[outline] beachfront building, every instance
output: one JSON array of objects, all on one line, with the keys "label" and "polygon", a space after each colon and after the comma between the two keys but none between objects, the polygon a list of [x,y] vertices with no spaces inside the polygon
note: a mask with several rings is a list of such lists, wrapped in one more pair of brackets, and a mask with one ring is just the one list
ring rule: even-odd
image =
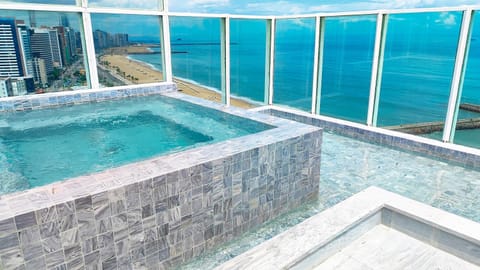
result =
[{"label": "beachfront building", "polygon": [[12,94],[11,96],[22,96],[35,91],[33,77],[16,77],[11,80]]},{"label": "beachfront building", "polygon": [[114,33],[112,40],[113,38],[112,45],[116,47],[121,47],[128,46],[129,44],[128,38],[128,34],[122,33],[116,33],[115,35]]},{"label": "beachfront building", "polygon": [[97,29],[93,33],[94,42],[95,46],[98,50],[101,50],[106,48],[117,47],[123,47],[128,45],[129,43],[128,38],[128,34],[122,33],[111,33]]},{"label": "beachfront building", "polygon": [[9,93],[12,93],[12,89],[11,80],[9,77],[0,77],[0,98],[7,97],[9,96]]},{"label": "beachfront building", "polygon": [[101,49],[109,47],[109,35],[108,33],[97,29],[97,30],[94,31],[94,43],[96,48]]}]

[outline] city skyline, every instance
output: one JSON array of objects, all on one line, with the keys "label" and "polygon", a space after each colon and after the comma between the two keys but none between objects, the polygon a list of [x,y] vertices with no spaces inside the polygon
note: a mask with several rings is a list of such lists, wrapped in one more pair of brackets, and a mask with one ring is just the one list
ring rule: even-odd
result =
[{"label": "city skyline", "polygon": [[[2,37],[0,51],[0,97],[24,95],[28,93],[43,92],[45,88],[53,87],[61,89],[59,80],[63,80],[63,87],[68,86],[68,80],[62,77],[64,73],[68,73],[68,68],[79,60],[77,56],[82,53],[81,42],[76,40],[80,38],[79,32],[70,26],[70,21],[67,15],[61,14],[55,18],[57,22],[47,26],[43,20],[37,21],[39,13],[33,12],[19,12],[17,13],[10,13],[0,17],[0,33]],[[15,14],[20,16],[11,16]]]}]

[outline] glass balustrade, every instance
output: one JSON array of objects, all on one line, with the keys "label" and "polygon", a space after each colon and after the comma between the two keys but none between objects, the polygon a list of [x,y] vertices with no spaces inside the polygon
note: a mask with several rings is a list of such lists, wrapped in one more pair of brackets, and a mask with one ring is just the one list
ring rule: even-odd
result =
[{"label": "glass balustrade", "polygon": [[315,35],[315,18],[306,18],[304,19],[281,19],[276,21],[274,65],[274,83],[273,104],[284,105],[306,111],[311,111],[313,74]]},{"label": "glass balustrade", "polygon": [[371,15],[367,16],[335,17],[325,19],[324,50],[324,56],[321,92],[320,114],[362,123],[366,123],[374,47],[375,41],[376,16]]},{"label": "glass balustrade", "polygon": [[170,17],[170,22],[172,65],[173,75],[180,91],[192,95],[217,102],[221,102],[221,46],[220,19],[216,18],[180,17]]},{"label": "glass balustrade", "polygon": [[232,100],[232,105],[237,106],[246,107],[256,106],[264,104],[265,98],[265,93],[266,45],[267,22],[263,20],[232,19],[230,22],[230,64],[231,68],[230,81]]},{"label": "glass balustrade", "polygon": [[[162,12],[162,1],[120,2],[116,3],[99,0],[84,1],[85,9],[79,9],[80,2],[72,0],[51,1],[25,0],[0,1],[6,4],[0,14],[0,97],[4,98],[39,93],[163,82],[166,68],[163,63],[170,63],[174,78],[181,92],[217,102],[224,102],[226,95],[224,82],[229,78],[231,105],[247,108],[267,104],[272,93],[274,104],[311,112],[312,104],[317,103],[319,114],[365,124],[369,106],[376,103],[378,110],[374,112],[374,124],[380,127],[442,140],[458,46],[463,10],[453,11],[423,11],[407,13],[393,12],[386,14],[385,46],[380,61],[378,100],[369,101],[374,51],[377,15],[326,15],[322,20],[323,26],[320,69],[320,83],[317,101],[312,102],[313,92],[316,16],[296,18],[278,17],[209,16]],[[459,105],[453,139],[454,143],[479,148],[480,144],[480,78],[477,73],[480,68],[480,21],[475,11],[468,48],[465,76],[460,86]],[[162,29],[168,31],[164,37],[170,36],[170,52],[164,54]],[[58,5],[72,5],[72,12],[58,12]],[[270,23],[273,18],[275,31],[270,42]],[[225,39],[228,33],[230,38],[228,46],[230,54],[226,54]],[[89,59],[96,57],[97,66],[88,65]],[[98,82],[90,79],[92,74],[98,74]],[[18,8],[27,3],[31,11]],[[230,61],[229,70],[225,72],[226,61]],[[229,22],[227,30],[223,26],[223,22]],[[273,84],[273,92],[269,93],[270,83]],[[275,48],[270,60],[270,48]],[[270,63],[274,64],[270,75]],[[273,74],[273,82],[268,81]]]},{"label": "glass balustrade", "polygon": [[2,86],[0,90],[0,97],[10,97],[30,94],[85,89],[89,88],[88,75],[88,70],[85,64],[85,51],[82,45],[82,39],[81,14],[75,13],[32,11],[0,10],[0,82]]},{"label": "glass balustrade", "polygon": [[427,136],[433,132],[442,132],[445,120],[449,98],[462,16],[462,12],[434,12],[430,13],[398,14],[389,15],[383,64],[377,126],[417,135]]},{"label": "glass balustrade", "polygon": [[461,93],[456,129],[454,137],[454,143],[477,148],[480,148],[480,66],[480,15],[477,10],[474,14],[469,49],[469,53],[466,60],[467,62],[463,86]]},{"label": "glass balustrade", "polygon": [[113,14],[96,13],[91,15],[93,36],[95,50],[97,61],[97,67],[99,82],[101,87],[106,87],[160,82],[164,80],[163,73],[163,65],[161,53],[160,28],[160,18],[156,16]]}]

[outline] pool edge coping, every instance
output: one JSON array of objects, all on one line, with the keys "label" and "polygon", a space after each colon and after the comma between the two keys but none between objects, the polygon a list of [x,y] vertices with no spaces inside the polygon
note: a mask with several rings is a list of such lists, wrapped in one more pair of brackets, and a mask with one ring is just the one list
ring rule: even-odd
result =
[{"label": "pool edge coping", "polygon": [[[217,103],[186,95],[177,91],[175,86],[175,89],[160,88],[160,92],[149,93],[148,95],[162,95],[203,106],[225,113],[270,125],[275,127],[258,133],[239,137],[216,143],[197,147],[179,152],[162,155],[104,170],[100,172],[88,174],[21,191],[0,195],[0,220],[8,219],[23,214],[40,210],[86,196],[96,194],[138,182],[150,179],[156,175],[168,173],[190,167],[203,162],[213,161],[218,159],[210,153],[219,154],[218,146],[222,148],[222,156],[228,153],[232,155],[243,151],[242,149],[249,149],[268,144],[274,144],[287,139],[319,131],[322,132],[321,128],[260,113]],[[110,89],[100,89],[100,92],[118,91]],[[63,92],[52,93],[55,97],[62,96]],[[179,166],[173,168],[172,163],[179,165],[179,161],[185,162]],[[70,96],[79,94],[73,92],[66,93]],[[168,87],[176,84],[161,84]],[[131,88],[120,87],[122,91]],[[68,104],[60,104],[59,106],[70,105]],[[255,138],[262,134],[261,138]],[[89,90],[93,93],[97,91]],[[100,100],[105,101],[112,99]]]}]

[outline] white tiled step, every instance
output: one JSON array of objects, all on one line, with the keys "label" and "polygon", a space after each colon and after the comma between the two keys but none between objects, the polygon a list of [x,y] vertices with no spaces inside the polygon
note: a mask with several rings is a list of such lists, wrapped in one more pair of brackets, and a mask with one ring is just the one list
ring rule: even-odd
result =
[{"label": "white tiled step", "polygon": [[345,248],[328,259],[319,265],[315,266],[314,270],[377,270],[383,269],[396,270],[413,269],[417,270],[430,269],[444,270],[451,269],[460,269],[467,270],[480,269],[480,267],[465,261],[455,256],[431,246],[427,244],[384,225],[378,225],[350,244]]}]

